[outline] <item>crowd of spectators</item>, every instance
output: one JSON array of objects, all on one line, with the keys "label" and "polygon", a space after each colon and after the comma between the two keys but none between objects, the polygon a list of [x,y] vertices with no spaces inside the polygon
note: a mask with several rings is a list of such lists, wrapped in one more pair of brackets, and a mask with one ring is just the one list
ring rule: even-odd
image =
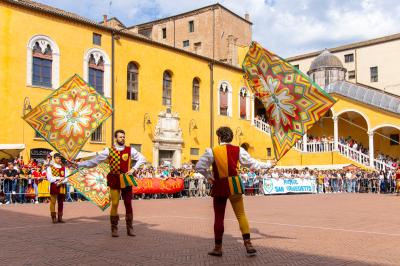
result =
[{"label": "crowd of spectators", "polygon": [[[380,172],[374,171],[367,171],[359,169],[337,170],[283,169],[273,168],[275,169],[257,171],[252,169],[242,168],[239,173],[245,189],[245,194],[250,196],[263,194],[263,178],[283,178],[288,179],[295,178],[310,179],[315,183],[318,193],[339,193],[343,192],[352,193],[370,192],[377,193],[391,193],[395,192],[395,171]],[[21,160],[7,161],[0,161],[0,204],[15,203],[33,203],[48,202],[49,198],[49,183],[46,178],[46,167],[51,163],[49,158],[43,162],[31,161],[25,165]],[[204,197],[210,195],[211,185],[205,177],[193,170],[193,165],[178,169],[168,166],[156,168],[149,166],[139,170],[136,174],[136,178],[158,178],[162,179],[171,178],[184,178],[184,189],[180,192],[173,195],[135,195],[136,199],[160,198],[169,197]],[[66,201],[77,201],[84,200],[84,197],[74,190],[73,187],[68,185]]]}]

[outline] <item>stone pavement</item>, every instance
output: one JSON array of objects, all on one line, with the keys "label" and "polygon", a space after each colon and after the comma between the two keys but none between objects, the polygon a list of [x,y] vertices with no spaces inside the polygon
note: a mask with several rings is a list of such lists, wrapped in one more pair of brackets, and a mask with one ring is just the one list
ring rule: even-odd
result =
[{"label": "stone pavement", "polygon": [[[89,202],[66,203],[65,214],[66,224],[51,224],[48,212],[48,204],[4,205],[0,206],[0,265],[7,265],[400,265],[400,198],[392,195],[357,194],[329,194],[327,195],[301,195],[245,197],[245,204],[250,224],[254,247],[258,248],[258,256],[250,258],[245,256],[239,229],[230,205],[227,205],[224,245],[224,256],[220,258],[211,257],[206,254],[213,246],[213,221],[212,202],[210,198],[192,199],[170,199],[134,201],[134,214],[136,237],[126,237],[124,219],[120,221],[120,238],[111,238],[108,211],[102,212]],[[120,213],[124,212],[120,203]]]}]

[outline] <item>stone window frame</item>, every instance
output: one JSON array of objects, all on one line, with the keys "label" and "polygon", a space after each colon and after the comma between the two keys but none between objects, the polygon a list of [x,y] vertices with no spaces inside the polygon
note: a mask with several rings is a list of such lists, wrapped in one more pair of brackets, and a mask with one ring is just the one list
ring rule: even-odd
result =
[{"label": "stone window frame", "polygon": [[89,78],[89,61],[92,54],[96,61],[96,65],[98,61],[102,57],[104,63],[103,64],[104,70],[103,87],[104,97],[109,98],[111,98],[111,62],[109,57],[106,52],[101,49],[97,48],[90,48],[84,53],[83,62],[83,77],[86,82],[88,82]]},{"label": "stone window frame", "polygon": [[92,39],[92,43],[95,45],[101,46],[101,41],[102,35],[98,33],[93,32]]},{"label": "stone window frame", "polygon": [[346,54],[344,55],[344,59],[345,63],[349,63],[354,62],[354,53],[349,53],[351,54]]},{"label": "stone window frame", "polygon": [[[55,41],[50,38],[49,36],[45,35],[35,35],[28,41],[27,50],[27,78],[26,82],[27,86],[33,87],[37,87],[51,89],[56,89],[59,87],[60,73],[60,51],[58,46]],[[52,51],[52,61],[51,82],[51,87],[37,86],[32,84],[33,70],[33,49],[37,41],[42,49],[44,49],[49,45]]]},{"label": "stone window frame", "polygon": [[[249,89],[243,86],[242,86],[239,91],[238,102],[239,112],[238,110],[239,118],[241,119],[250,120],[250,93]],[[240,112],[241,108],[240,103],[240,99],[243,93],[245,93],[246,101],[246,117],[244,118],[241,117],[241,113]]]},{"label": "stone window frame", "polygon": [[379,74],[378,66],[372,66],[374,67],[370,67],[370,79],[371,83],[374,82],[378,82],[378,72]]},{"label": "stone window frame", "polygon": [[[172,71],[168,70],[165,70],[163,73],[162,92],[162,105],[167,106],[172,106],[172,89],[173,75]],[[166,74],[169,75],[169,79],[166,79]],[[168,81],[169,81],[169,85],[167,88],[166,83]],[[168,102],[168,98],[169,100],[169,105]],[[169,93],[169,98],[168,96]]]},{"label": "stone window frame", "polygon": [[[199,111],[200,109],[200,80],[198,77],[194,77],[192,83],[192,110],[195,111]],[[196,91],[196,87],[197,89],[197,94]],[[198,83],[195,83],[196,82]]]},{"label": "stone window frame", "polygon": [[[130,61],[127,66],[127,99],[129,100],[138,101],[139,97],[138,98],[139,94],[139,66],[136,62],[132,61]],[[135,80],[131,80],[128,78],[132,76],[131,75],[135,76]],[[134,66],[134,68],[130,69],[131,66]],[[136,98],[135,96],[136,94]]]},{"label": "stone window frame", "polygon": [[[218,115],[224,116],[227,117],[232,117],[232,87],[229,81],[225,80],[221,80],[218,84],[217,91],[216,89],[217,97],[217,102],[218,100],[217,107],[218,108],[217,111]],[[220,89],[223,83],[225,83],[227,84],[228,96],[228,102],[227,115],[222,115],[220,112]]]},{"label": "stone window frame", "polygon": [[189,33],[193,33],[195,31],[195,27],[194,20],[192,20],[188,21],[188,23]]}]

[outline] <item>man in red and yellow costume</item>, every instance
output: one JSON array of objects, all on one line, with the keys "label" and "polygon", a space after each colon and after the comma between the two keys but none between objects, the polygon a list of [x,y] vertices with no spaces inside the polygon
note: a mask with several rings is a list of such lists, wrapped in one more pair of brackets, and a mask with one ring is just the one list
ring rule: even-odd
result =
[{"label": "man in red and yellow costume", "polygon": [[[113,237],[118,237],[118,223],[119,219],[118,210],[119,201],[121,192],[126,211],[126,219],[127,235],[131,236],[135,236],[133,232],[133,221],[132,198],[132,186],[134,183],[133,174],[140,166],[146,162],[144,156],[133,148],[125,146],[125,132],[122,130],[117,130],[114,135],[116,140],[116,142],[113,147],[107,148],[98,154],[94,159],[78,163],[78,167],[92,168],[96,166],[100,163],[107,160],[110,166],[110,172],[107,177],[107,184],[110,188],[111,202],[110,220],[111,224],[111,232]],[[131,160],[135,160],[136,164],[131,168]]]},{"label": "man in red and yellow costume", "polygon": [[[228,127],[220,127],[217,131],[219,145],[211,149],[207,149],[204,155],[203,154],[196,165],[196,170],[209,179],[212,184],[211,196],[213,197],[213,204],[215,217],[214,224],[215,248],[207,254],[214,256],[222,256],[222,241],[224,230],[224,220],[226,204],[228,199],[230,201],[239,224],[247,254],[252,257],[257,253],[250,240],[250,231],[248,221],[244,210],[243,199],[244,188],[238,173],[240,164],[246,167],[257,169],[263,168],[264,169],[270,168],[273,164],[260,162],[252,158],[243,148],[229,144],[233,138],[233,131]],[[213,174],[211,175],[209,170],[212,165]]]},{"label": "man in red and yellow costume", "polygon": [[[46,175],[47,179],[50,183],[50,209],[52,221],[54,223],[64,223],[63,218],[63,203],[65,199],[66,193],[66,183],[69,179],[65,177],[68,176],[68,171],[64,165],[63,167],[62,161],[62,157],[59,153],[55,153],[53,157],[54,157],[54,161],[51,165],[47,167]],[[56,214],[55,207],[57,201],[58,207],[58,220],[56,216],[57,212]]]}]

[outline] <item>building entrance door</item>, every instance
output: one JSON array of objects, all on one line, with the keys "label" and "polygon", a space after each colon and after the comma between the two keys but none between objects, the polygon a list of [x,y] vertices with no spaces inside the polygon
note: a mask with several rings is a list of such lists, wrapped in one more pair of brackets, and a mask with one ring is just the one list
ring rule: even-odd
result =
[{"label": "building entrance door", "polygon": [[168,150],[159,150],[159,166],[168,166],[173,165],[173,161],[174,153],[176,151]]}]

